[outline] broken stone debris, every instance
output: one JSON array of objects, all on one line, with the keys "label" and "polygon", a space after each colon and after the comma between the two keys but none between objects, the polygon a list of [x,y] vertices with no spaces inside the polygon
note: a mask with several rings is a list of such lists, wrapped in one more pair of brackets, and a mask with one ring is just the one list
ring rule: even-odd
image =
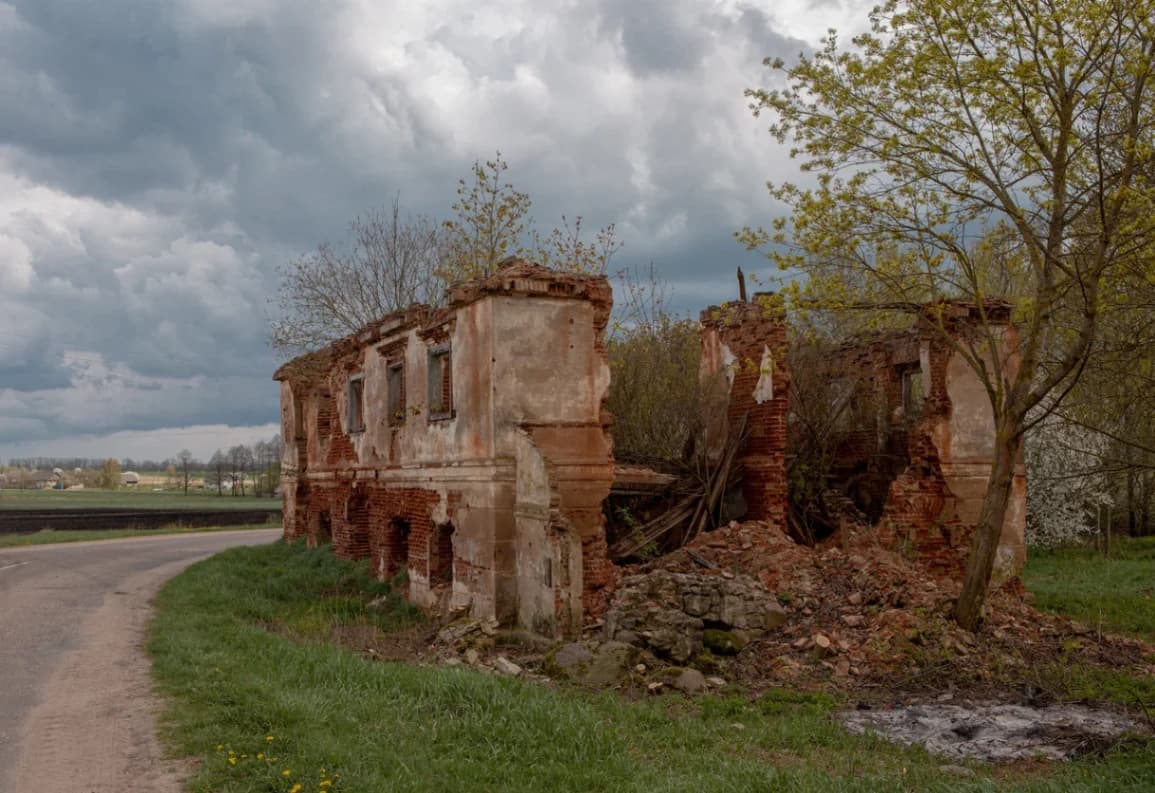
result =
[{"label": "broken stone debris", "polygon": [[522,667],[503,656],[498,656],[494,662],[494,668],[498,673],[506,676],[515,677],[521,675],[523,671]]},{"label": "broken stone debris", "polygon": [[702,673],[694,669],[683,669],[675,679],[672,684],[674,688],[686,694],[695,694],[704,690],[707,686],[707,682]]},{"label": "broken stone debris", "polygon": [[748,644],[751,638],[782,626],[787,616],[773,595],[751,577],[731,574],[727,576],[671,572],[659,569],[646,574],[626,577],[617,591],[605,618],[605,633],[608,638],[643,646],[660,656],[678,663],[684,663],[698,656],[708,644],[713,652],[736,655]]}]

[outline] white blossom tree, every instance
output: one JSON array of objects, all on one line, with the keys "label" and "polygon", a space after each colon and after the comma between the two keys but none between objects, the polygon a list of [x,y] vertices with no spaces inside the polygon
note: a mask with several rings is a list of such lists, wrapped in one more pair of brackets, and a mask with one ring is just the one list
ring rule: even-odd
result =
[{"label": "white blossom tree", "polygon": [[1027,544],[1038,547],[1049,547],[1073,542],[1095,531],[1094,512],[1099,508],[1113,505],[1108,482],[1102,472],[1101,461],[1108,450],[1108,439],[1104,436],[1051,415],[1028,432],[1026,447],[1026,461],[1028,472]]}]

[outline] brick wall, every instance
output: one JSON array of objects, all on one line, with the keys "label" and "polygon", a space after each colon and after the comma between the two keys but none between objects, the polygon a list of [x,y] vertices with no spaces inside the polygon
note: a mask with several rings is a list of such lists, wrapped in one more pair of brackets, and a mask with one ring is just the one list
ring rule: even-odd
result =
[{"label": "brick wall", "polygon": [[[775,296],[763,293],[754,296],[753,303],[734,302],[707,309],[702,315],[704,342],[708,347],[715,341],[708,337],[712,335],[733,355],[728,371],[731,378],[726,413],[728,429],[734,433],[745,417],[748,437],[741,455],[743,470],[743,490],[749,519],[768,521],[777,526],[785,527],[788,502],[786,471],[786,424],[789,390],[789,373],[786,367],[786,325],[781,303]],[[727,374],[714,362],[708,376]]]}]

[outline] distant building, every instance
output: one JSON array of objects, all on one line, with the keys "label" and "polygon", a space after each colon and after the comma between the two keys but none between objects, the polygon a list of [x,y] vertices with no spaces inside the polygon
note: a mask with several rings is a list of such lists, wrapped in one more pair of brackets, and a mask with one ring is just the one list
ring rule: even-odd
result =
[{"label": "distant building", "polygon": [[29,474],[25,477],[25,487],[29,489],[35,489],[39,490],[56,488],[61,481],[60,477],[53,472],[43,471],[36,471]]},{"label": "distant building", "polygon": [[121,485],[126,486],[135,486],[140,484],[141,478],[137,472],[129,471],[121,472]]}]

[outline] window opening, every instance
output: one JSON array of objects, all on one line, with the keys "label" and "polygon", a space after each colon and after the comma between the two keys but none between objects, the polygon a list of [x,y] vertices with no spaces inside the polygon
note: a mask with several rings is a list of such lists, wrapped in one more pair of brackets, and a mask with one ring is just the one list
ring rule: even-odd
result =
[{"label": "window opening", "polygon": [[402,361],[388,364],[387,371],[387,408],[388,414],[387,418],[389,426],[404,426],[406,415],[406,401],[404,367]]},{"label": "window opening", "polygon": [[408,569],[409,544],[410,526],[409,522],[399,517],[394,517],[389,523],[387,535],[387,552],[388,556],[387,567],[389,577],[394,576]]},{"label": "window opening", "polygon": [[912,419],[922,414],[925,397],[922,372],[920,368],[909,368],[902,373],[902,393],[904,414],[907,419]]},{"label": "window opening", "polygon": [[347,424],[349,433],[355,433],[364,431],[364,416],[363,403],[364,383],[362,375],[355,375],[349,379],[347,387]]},{"label": "window opening", "polygon": [[453,414],[452,393],[452,369],[451,348],[447,344],[430,349],[428,359],[428,387],[429,419],[434,420],[451,418]]}]

